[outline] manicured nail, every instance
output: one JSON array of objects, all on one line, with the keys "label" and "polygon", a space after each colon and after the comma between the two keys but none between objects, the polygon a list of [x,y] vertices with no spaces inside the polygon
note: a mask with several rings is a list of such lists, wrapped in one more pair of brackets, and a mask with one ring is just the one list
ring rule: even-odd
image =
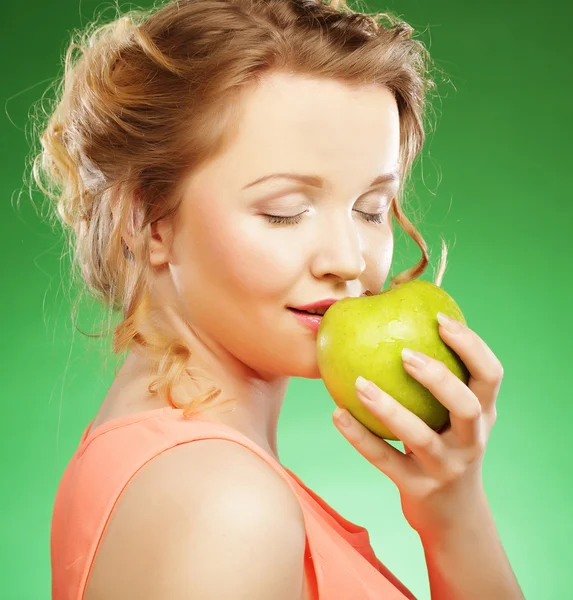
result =
[{"label": "manicured nail", "polygon": [[427,364],[428,360],[423,354],[412,350],[407,348],[403,348],[402,353],[402,357],[405,362],[410,365],[416,368],[423,368]]},{"label": "manicured nail", "polygon": [[357,390],[366,395],[368,395],[369,389],[369,381],[364,378],[360,376],[356,379],[355,384],[355,386]]},{"label": "manicured nail", "polygon": [[339,408],[338,406],[334,413],[334,418],[341,426],[345,427],[349,426],[351,422],[349,414],[347,410]]},{"label": "manicured nail", "polygon": [[462,324],[441,312],[438,312],[437,317],[439,324],[443,326],[445,330],[453,334],[460,332],[462,328]]}]

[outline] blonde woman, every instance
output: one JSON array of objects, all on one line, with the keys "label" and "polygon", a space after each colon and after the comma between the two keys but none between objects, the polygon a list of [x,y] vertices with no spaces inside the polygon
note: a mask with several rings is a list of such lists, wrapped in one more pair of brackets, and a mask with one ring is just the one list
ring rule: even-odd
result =
[{"label": "blonde woman", "polygon": [[[57,600],[402,600],[415,597],[375,556],[366,529],[346,520],[280,462],[276,428],[290,377],[318,378],[315,326],[305,310],[326,307],[339,299],[380,292],[387,279],[393,256],[393,217],[421,248],[421,262],[390,280],[390,286],[420,277],[429,263],[425,241],[403,212],[404,186],[424,142],[424,120],[429,93],[434,89],[428,53],[408,25],[389,13],[360,14],[340,2],[324,3],[317,0],[181,0],[86,29],[69,47],[59,97],[40,134],[43,149],[34,162],[34,177],[53,203],[72,245],[75,266],[89,290],[121,319],[113,328],[113,350],[125,358],[96,416],[85,430],[59,484],[53,513],[51,547],[53,597]],[[372,385],[361,398],[404,442],[406,454],[373,435],[355,420],[334,422],[350,443],[399,488],[403,512],[425,547],[432,599],[510,600],[523,598],[499,539],[482,486],[481,465],[487,437],[495,419],[495,401],[503,371],[497,359],[473,330],[439,328],[444,340],[460,355],[473,375],[467,387],[433,360],[421,367],[403,365],[451,410],[451,427],[438,434]]]}]

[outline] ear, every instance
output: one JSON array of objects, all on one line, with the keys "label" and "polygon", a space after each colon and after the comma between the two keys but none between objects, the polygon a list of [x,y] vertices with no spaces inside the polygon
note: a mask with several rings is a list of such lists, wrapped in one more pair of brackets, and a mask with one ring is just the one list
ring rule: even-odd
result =
[{"label": "ear", "polygon": [[[151,266],[161,266],[170,262],[169,253],[171,245],[172,233],[169,223],[165,221],[156,221],[148,226],[150,236],[149,243],[149,261]],[[126,252],[126,258],[129,258],[129,254],[133,255],[132,250],[134,246],[134,234],[131,232],[124,232],[122,237],[124,244],[124,252]]]},{"label": "ear", "polygon": [[[172,239],[172,234],[171,221],[168,219],[161,221],[157,221],[147,226],[150,235],[149,244],[149,259],[151,266],[160,266],[169,262],[169,255]],[[132,204],[127,208],[128,212],[127,224],[122,229],[122,238],[125,256],[129,259],[133,255],[134,241],[135,235],[144,235],[141,225],[143,218],[143,214],[140,208],[138,191],[137,189]],[[112,210],[116,210],[116,204],[115,197],[112,198]]]},{"label": "ear", "polygon": [[149,255],[149,259],[151,266],[161,266],[166,263],[170,262],[170,255],[173,231],[169,220],[160,220],[150,224]]}]

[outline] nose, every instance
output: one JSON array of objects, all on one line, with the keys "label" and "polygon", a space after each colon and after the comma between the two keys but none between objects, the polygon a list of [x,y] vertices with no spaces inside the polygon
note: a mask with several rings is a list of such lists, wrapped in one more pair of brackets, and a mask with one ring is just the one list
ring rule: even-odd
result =
[{"label": "nose", "polygon": [[352,220],[352,216],[347,217],[338,215],[333,215],[328,223],[324,222],[324,227],[318,236],[316,253],[314,258],[312,270],[315,277],[320,278],[331,276],[346,281],[358,279],[363,272],[366,266],[364,255],[363,241],[360,236],[355,223]]}]

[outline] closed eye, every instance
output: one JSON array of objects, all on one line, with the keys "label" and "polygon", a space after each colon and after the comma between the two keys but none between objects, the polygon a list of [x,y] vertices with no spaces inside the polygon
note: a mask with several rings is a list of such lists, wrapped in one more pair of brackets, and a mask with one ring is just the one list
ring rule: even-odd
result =
[{"label": "closed eye", "polygon": [[[297,215],[287,217],[283,216],[268,215],[264,215],[271,224],[280,225],[296,224],[301,221],[302,217],[305,213],[304,212]],[[386,219],[387,211],[380,213],[368,213],[354,209],[358,213],[368,222],[379,224],[385,223]]]}]

